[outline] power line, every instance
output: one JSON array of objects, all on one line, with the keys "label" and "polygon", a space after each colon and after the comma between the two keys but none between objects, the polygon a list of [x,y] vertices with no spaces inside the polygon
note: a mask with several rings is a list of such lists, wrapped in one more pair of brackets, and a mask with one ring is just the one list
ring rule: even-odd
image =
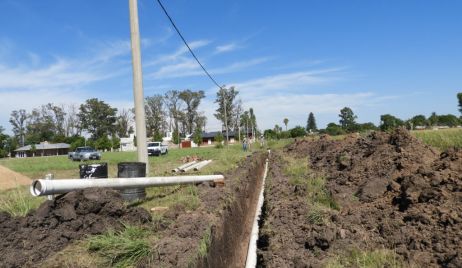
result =
[{"label": "power line", "polygon": [[205,68],[199,60],[193,51],[190,47],[185,39],[172,19],[163,5],[160,0],[157,0],[158,3],[167,17],[178,34],[190,52],[191,54],[200,66],[205,73],[210,79],[218,88],[222,89],[222,88],[211,75]]}]

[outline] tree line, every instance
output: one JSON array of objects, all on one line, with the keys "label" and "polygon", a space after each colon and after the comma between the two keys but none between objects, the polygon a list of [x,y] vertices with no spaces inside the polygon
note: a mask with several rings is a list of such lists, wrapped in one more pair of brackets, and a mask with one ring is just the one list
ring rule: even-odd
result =
[{"label": "tree line", "polygon": [[[33,109],[29,112],[23,109],[15,110],[11,112],[9,121],[12,127],[13,136],[9,136],[4,133],[5,129],[0,125],[0,157],[6,156],[8,152],[25,145],[31,145],[46,141],[53,143],[65,142],[71,144],[71,149],[81,146],[88,145],[103,150],[116,149],[120,147],[120,138],[129,137],[134,131],[134,109],[119,109],[111,106],[102,100],[92,98],[79,105],[57,105],[49,103]],[[206,94],[201,90],[195,91],[188,89],[185,90],[170,90],[163,95],[157,94],[145,98],[145,111],[147,135],[154,140],[161,140],[167,132],[172,132],[172,141],[178,145],[180,139],[190,134],[194,134],[195,141],[200,141],[208,120],[203,111],[199,111],[200,105]],[[256,117],[252,108],[244,111],[242,101],[238,96],[239,92],[233,87],[228,88],[222,87],[216,94],[215,102],[218,107],[214,115],[222,124],[222,132],[233,131],[240,134],[251,133],[255,135],[257,128]],[[87,132],[91,137],[86,140],[82,135]]]},{"label": "tree line", "polygon": [[[448,114],[439,115],[434,112],[428,117],[422,114],[414,116],[406,120],[404,120],[390,114],[384,114],[380,116],[380,123],[377,127],[373,122],[357,123],[357,117],[351,108],[345,107],[340,110],[338,124],[334,122],[328,123],[326,128],[322,129],[317,128],[314,114],[310,112],[307,119],[306,127],[297,126],[289,130],[286,128],[290,119],[284,118],[282,121],[285,126],[285,131],[277,124],[271,129],[264,130],[264,134],[266,138],[279,139],[283,138],[298,137],[304,136],[308,133],[314,133],[334,135],[339,135],[356,132],[363,132],[376,130],[387,131],[400,127],[404,127],[410,130],[430,128],[442,126],[447,127],[453,127],[462,125],[462,116],[457,117],[456,115]],[[458,106],[459,111],[462,115],[462,92],[457,94]]]}]

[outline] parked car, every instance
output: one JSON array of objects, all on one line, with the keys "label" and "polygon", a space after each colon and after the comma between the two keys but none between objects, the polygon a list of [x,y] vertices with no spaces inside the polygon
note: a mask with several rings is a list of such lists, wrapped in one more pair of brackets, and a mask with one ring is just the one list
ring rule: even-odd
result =
[{"label": "parked car", "polygon": [[79,147],[73,152],[69,153],[68,157],[74,161],[93,160],[100,160],[101,158],[101,153],[97,151],[93,148],[89,147]]},{"label": "parked car", "polygon": [[168,152],[168,147],[167,145],[163,145],[162,142],[150,142],[147,144],[148,154],[150,156],[154,155],[155,156],[159,156],[163,154],[167,154]]}]

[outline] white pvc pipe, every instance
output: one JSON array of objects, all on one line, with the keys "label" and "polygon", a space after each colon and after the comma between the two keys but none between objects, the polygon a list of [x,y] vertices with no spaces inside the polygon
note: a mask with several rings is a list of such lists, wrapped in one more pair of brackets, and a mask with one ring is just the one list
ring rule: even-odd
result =
[{"label": "white pvc pipe", "polygon": [[207,161],[208,160],[203,160],[205,161],[202,161],[193,165],[189,166],[185,168],[181,169],[181,172],[186,172],[195,168],[196,166],[201,164],[202,163]]},{"label": "white pvc pipe", "polygon": [[193,162],[189,162],[178,167],[172,170],[172,172],[178,172],[182,169],[195,164],[198,162],[196,161],[191,161]]},{"label": "white pvc pipe", "polygon": [[194,167],[194,170],[197,171],[204,167],[213,161],[211,160],[208,160],[204,161],[200,163]]},{"label": "white pvc pipe", "polygon": [[[258,223],[260,219],[263,204],[264,200],[264,195],[265,181],[267,176],[268,168],[268,158],[265,164],[265,168],[264,175],[262,181],[261,191],[260,192],[257,205],[257,209],[254,220],[250,237],[248,248],[246,263],[245,268],[255,268],[257,264],[257,241],[259,237],[259,227]],[[267,151],[270,153],[270,150]]]},{"label": "white pvc pipe", "polygon": [[30,191],[33,196],[49,195],[66,193],[72,191],[90,188],[106,188],[121,189],[141,187],[160,186],[197,183],[211,181],[219,181],[224,179],[224,175],[204,175],[202,176],[182,176],[160,177],[148,177],[126,178],[93,179],[70,179],[48,180],[41,179],[33,181]]}]

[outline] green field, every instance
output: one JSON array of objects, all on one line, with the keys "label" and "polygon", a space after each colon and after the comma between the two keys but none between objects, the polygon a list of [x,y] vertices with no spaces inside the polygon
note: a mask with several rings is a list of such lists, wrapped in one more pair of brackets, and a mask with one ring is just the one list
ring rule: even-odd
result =
[{"label": "green field", "polygon": [[[65,156],[37,157],[23,158],[1,159],[0,164],[10,169],[34,179],[43,178],[46,174],[50,173],[54,174],[55,178],[79,178],[79,165],[82,164],[104,162],[108,163],[109,171],[109,177],[117,177],[117,164],[121,162],[136,161],[136,152],[104,152],[101,161],[95,161],[75,162],[69,159]],[[203,159],[211,159],[214,161],[197,173],[212,173],[218,171],[223,171],[235,166],[238,160],[251,153],[249,152],[243,152],[240,145],[230,145],[228,149],[224,148],[220,149],[213,147],[205,147],[181,149],[171,149],[167,155],[156,157],[149,157],[150,176],[170,174],[172,169],[183,164],[181,159],[187,156],[197,156]]]},{"label": "green field", "polygon": [[462,148],[462,128],[453,128],[451,129],[427,130],[411,131],[412,135],[421,140],[425,143],[441,150],[445,150],[453,147],[458,148]]},{"label": "green field", "polygon": [[[79,178],[79,164],[86,163],[107,162],[109,169],[109,177],[117,177],[117,164],[121,162],[136,161],[136,152],[105,152],[101,161],[74,162],[65,156],[23,158],[1,159],[0,164],[33,179],[43,178],[47,173],[53,173],[56,179],[71,178]],[[237,167],[238,163],[252,153],[253,151],[244,152],[240,145],[230,145],[229,148],[204,147],[183,149],[171,149],[167,155],[156,157],[149,157],[150,176],[164,176],[172,174],[171,170],[183,164],[182,159],[188,156],[196,156],[202,159],[209,159],[214,160],[209,164],[198,172],[190,171],[185,174],[212,174],[225,171]],[[195,186],[169,186],[167,187],[153,187],[147,188],[147,199],[139,204],[137,204],[147,209],[157,206],[170,206],[173,204],[181,204],[188,208],[193,210],[200,205],[200,201],[197,195]],[[19,216],[24,215],[31,209],[38,207],[45,199],[31,196],[27,186],[23,186],[15,189],[4,191],[0,191],[0,211],[6,211],[13,215]],[[274,146],[280,146],[285,143],[275,143]],[[262,150],[260,148],[252,150]]]}]

